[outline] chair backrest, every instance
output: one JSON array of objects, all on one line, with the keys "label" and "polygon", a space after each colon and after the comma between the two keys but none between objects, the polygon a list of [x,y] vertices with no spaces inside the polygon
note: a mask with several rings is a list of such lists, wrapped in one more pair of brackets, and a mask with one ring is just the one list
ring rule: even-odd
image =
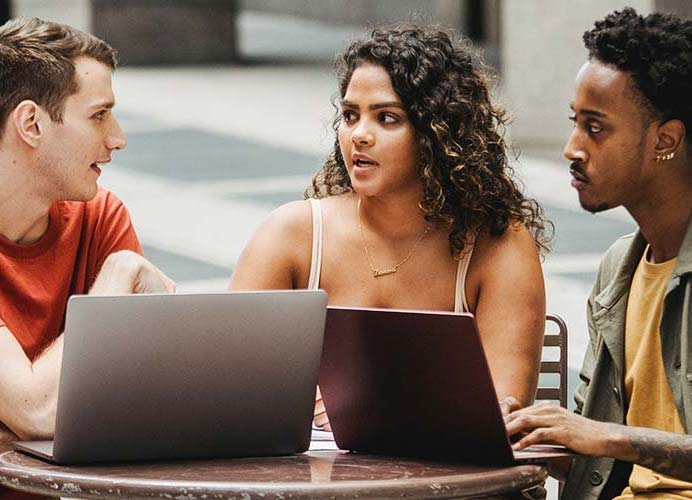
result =
[{"label": "chair backrest", "polygon": [[[559,401],[562,407],[567,408],[567,367],[568,363],[567,358],[567,327],[565,322],[560,316],[548,313],[546,317],[546,329],[543,346],[546,347],[558,347],[559,354],[557,362],[552,355],[549,360],[541,360],[540,374],[557,374],[559,377],[559,383],[550,387],[541,386],[537,389],[536,400],[554,400]],[[554,326],[547,326],[551,324],[557,325],[557,331],[554,330]],[[539,385],[545,385],[540,382]]]}]

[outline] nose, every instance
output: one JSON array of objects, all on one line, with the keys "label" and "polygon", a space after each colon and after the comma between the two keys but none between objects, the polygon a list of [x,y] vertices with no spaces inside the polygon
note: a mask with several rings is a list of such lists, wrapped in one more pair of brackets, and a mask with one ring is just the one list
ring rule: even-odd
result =
[{"label": "nose", "polygon": [[124,149],[127,145],[127,140],[123,131],[119,123],[114,116],[112,119],[112,125],[107,137],[106,142],[106,147],[111,151],[116,150],[120,150]]},{"label": "nose", "polygon": [[351,138],[352,142],[356,145],[363,146],[371,146],[374,144],[375,138],[373,133],[370,129],[366,121],[367,120],[361,120],[356,126],[353,130]]},{"label": "nose", "polygon": [[580,142],[579,130],[576,126],[572,131],[568,140],[563,150],[563,155],[571,162],[577,161],[584,163],[587,159],[587,154]]}]

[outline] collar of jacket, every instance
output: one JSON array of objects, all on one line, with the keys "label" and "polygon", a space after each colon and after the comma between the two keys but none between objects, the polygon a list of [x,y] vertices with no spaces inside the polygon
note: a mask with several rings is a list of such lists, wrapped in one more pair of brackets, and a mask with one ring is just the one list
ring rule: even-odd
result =
[{"label": "collar of jacket", "polygon": [[[627,301],[628,294],[632,278],[647,244],[647,242],[641,232],[637,231],[624,253],[618,252],[611,255],[609,259],[620,259],[612,278],[602,290],[594,297],[594,301],[602,308],[594,312],[593,319],[609,351],[616,370],[617,376],[621,381],[624,374],[624,335]],[[676,264],[666,289],[666,296],[680,285],[681,277],[686,274],[692,272],[692,218],[688,225],[677,259]]]},{"label": "collar of jacket", "polygon": [[[594,299],[603,308],[610,309],[628,289],[637,266],[646,247],[647,243],[642,233],[638,230],[622,258],[618,267],[612,279]],[[666,295],[680,284],[680,277],[692,271],[692,217],[688,224],[678,256],[676,264],[668,284]]]}]

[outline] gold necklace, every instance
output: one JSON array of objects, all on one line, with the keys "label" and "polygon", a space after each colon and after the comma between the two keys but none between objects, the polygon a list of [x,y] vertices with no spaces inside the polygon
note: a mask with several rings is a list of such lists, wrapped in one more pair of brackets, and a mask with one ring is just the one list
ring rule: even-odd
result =
[{"label": "gold necklace", "polygon": [[433,225],[428,225],[425,230],[418,239],[408,254],[397,264],[387,269],[379,269],[375,267],[368,249],[363,232],[361,217],[360,213],[361,205],[361,200],[358,198],[357,209],[357,217],[360,236],[366,255],[370,269],[374,278],[396,273],[400,267],[408,261],[415,252],[422,241],[427,236]]}]

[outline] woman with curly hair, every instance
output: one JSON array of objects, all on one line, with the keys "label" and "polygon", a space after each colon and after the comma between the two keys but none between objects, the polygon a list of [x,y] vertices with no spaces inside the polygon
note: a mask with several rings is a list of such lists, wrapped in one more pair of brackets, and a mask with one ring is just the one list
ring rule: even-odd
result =
[{"label": "woman with curly hair", "polygon": [[[535,201],[526,199],[513,181],[502,134],[504,113],[491,104],[487,82],[465,45],[439,30],[411,25],[375,29],[369,37],[352,43],[336,60],[340,111],[334,124],[337,137],[333,151],[306,191],[307,201],[292,202],[275,210],[244,249],[230,284],[233,290],[322,288],[328,292],[330,305],[469,312],[475,315],[499,398],[514,394],[523,406],[532,402],[537,385],[545,314],[545,293],[538,253],[545,248],[543,214]],[[316,416],[317,425],[327,423],[319,401]]]}]

